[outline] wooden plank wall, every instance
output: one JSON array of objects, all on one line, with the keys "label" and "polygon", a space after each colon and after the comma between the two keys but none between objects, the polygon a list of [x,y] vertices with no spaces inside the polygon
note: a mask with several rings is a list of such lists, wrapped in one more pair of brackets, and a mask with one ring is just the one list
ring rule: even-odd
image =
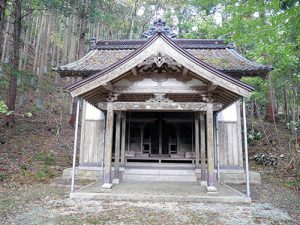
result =
[{"label": "wooden plank wall", "polygon": [[91,120],[85,119],[86,117],[86,110],[87,104],[85,101],[83,104],[83,108],[81,128],[80,150],[79,165],[80,166],[88,166],[99,167],[101,166],[102,156],[102,148],[103,136],[104,120]]},{"label": "wooden plank wall", "polygon": [[241,143],[240,136],[238,133],[241,129],[238,129],[238,122],[219,121],[219,133],[220,155],[220,166],[238,166],[242,167],[243,165],[242,147]]}]

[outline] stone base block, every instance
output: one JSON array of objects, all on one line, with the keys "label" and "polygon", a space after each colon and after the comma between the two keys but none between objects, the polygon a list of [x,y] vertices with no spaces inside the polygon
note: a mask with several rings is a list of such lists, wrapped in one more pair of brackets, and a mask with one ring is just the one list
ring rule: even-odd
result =
[{"label": "stone base block", "polygon": [[112,186],[112,184],[110,183],[104,183],[101,188],[101,190],[111,190]]},{"label": "stone base block", "polygon": [[[81,180],[101,180],[101,168],[93,167],[89,168],[87,167],[81,168],[76,167],[75,172],[75,178]],[[72,175],[72,168],[68,168],[63,171],[62,179],[71,179]]]},{"label": "stone base block", "polygon": [[207,186],[206,190],[207,188],[207,193],[208,193],[211,194],[209,193],[216,194],[217,192],[217,188],[214,186]]},{"label": "stone base block", "polygon": [[[231,184],[242,184],[246,182],[246,175],[244,171],[242,170],[221,170],[220,173],[220,181],[224,183]],[[250,184],[260,184],[261,182],[261,180],[260,173],[254,171],[250,171]]]}]

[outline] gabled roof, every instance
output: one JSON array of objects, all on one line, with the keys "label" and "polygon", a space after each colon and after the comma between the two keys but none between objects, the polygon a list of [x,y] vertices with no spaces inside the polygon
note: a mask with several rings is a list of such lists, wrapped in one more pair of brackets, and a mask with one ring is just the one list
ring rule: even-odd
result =
[{"label": "gabled roof", "polygon": [[143,61],[154,54],[161,52],[169,56],[189,70],[200,76],[200,77],[209,81],[240,96],[244,96],[248,97],[253,89],[254,88],[244,83],[225,74],[203,61],[198,59],[186,50],[182,48],[171,39],[161,33],[157,33],[137,49],[129,54],[121,60],[117,61],[96,74],[74,84],[67,89],[71,91],[72,96],[79,96],[100,86],[105,85],[109,82],[117,78],[126,72],[129,71]]},{"label": "gabled roof", "polygon": [[[272,68],[261,64],[250,61],[241,55],[230,45],[225,44],[224,40],[216,39],[172,39],[173,42],[177,44],[180,48],[184,49],[191,54],[200,60],[217,69],[232,76],[240,78],[242,76],[265,76]],[[84,57],[76,62],[61,66],[60,66],[55,70],[63,76],[87,76],[101,71],[113,64],[122,59],[142,46],[148,41],[144,39],[139,39],[137,40],[116,40],[98,41],[93,44],[89,53]]]}]

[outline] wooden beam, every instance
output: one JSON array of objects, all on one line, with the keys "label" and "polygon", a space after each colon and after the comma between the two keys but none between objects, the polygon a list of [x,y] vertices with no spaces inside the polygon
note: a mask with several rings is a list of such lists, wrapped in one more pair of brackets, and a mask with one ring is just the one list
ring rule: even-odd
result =
[{"label": "wooden beam", "polygon": [[110,82],[106,82],[106,84],[102,86],[107,90],[113,92],[114,90],[113,86]]},{"label": "wooden beam", "polygon": [[213,83],[209,83],[207,87],[207,91],[210,92],[214,91],[214,90],[219,86]]},{"label": "wooden beam", "polygon": [[[161,93],[162,91],[162,87],[158,86],[150,86],[152,87],[146,86],[138,86],[134,87],[122,86],[115,86],[114,89],[114,93],[127,94],[150,94]],[[178,87],[174,88],[174,86],[164,86],[163,89],[164,93],[173,94],[196,94],[203,93],[207,92],[206,86],[192,86],[194,87],[186,86]]]},{"label": "wooden beam", "polygon": [[189,70],[185,67],[184,66],[182,73],[183,76],[185,77],[187,75],[188,71]]},{"label": "wooden beam", "polygon": [[134,76],[138,76],[138,72],[136,68],[137,67],[135,67],[131,69],[132,73]]},{"label": "wooden beam", "polygon": [[[168,111],[166,110],[173,111],[206,111],[207,109],[207,103],[203,102],[113,102],[112,104],[113,110],[124,111],[130,110],[131,111]],[[221,109],[222,109],[222,104],[216,103],[212,103],[213,109],[213,111],[217,111]],[[102,110],[107,110],[107,102],[100,102],[99,104],[98,102],[98,107]]]}]

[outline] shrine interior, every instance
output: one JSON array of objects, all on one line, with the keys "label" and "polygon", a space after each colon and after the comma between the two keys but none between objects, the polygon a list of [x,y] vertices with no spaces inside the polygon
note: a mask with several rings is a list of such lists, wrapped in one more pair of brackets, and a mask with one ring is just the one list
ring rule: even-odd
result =
[{"label": "shrine interior", "polygon": [[190,112],[127,112],[126,136],[125,158],[126,162],[151,162],[174,163],[194,163],[195,159],[195,150],[194,139],[195,141],[194,113]]}]

